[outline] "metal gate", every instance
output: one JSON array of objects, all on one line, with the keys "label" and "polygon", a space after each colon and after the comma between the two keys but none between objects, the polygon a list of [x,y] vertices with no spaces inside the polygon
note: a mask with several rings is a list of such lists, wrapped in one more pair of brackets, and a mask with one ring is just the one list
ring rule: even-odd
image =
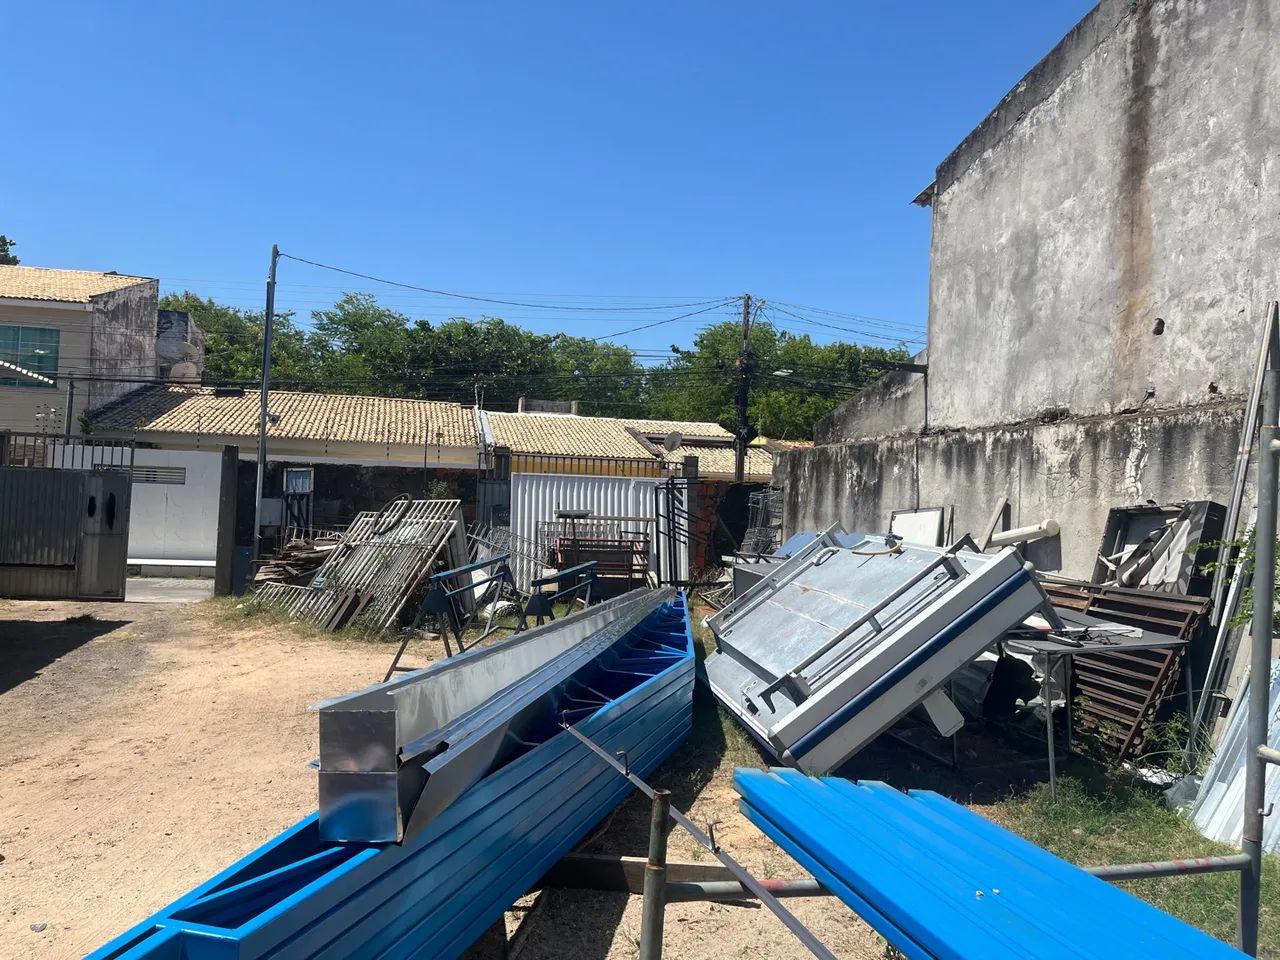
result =
[{"label": "metal gate", "polygon": [[123,600],[125,591],[133,451],[132,443],[94,443],[82,438],[55,437],[39,434],[0,433],[0,597]]}]

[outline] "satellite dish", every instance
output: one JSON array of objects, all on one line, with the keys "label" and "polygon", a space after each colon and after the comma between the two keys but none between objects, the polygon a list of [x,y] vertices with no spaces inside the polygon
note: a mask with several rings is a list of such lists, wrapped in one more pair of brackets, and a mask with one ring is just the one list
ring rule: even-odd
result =
[{"label": "satellite dish", "polygon": [[682,445],[684,439],[682,434],[678,431],[673,430],[664,438],[663,445],[664,449],[668,452],[672,452]]}]

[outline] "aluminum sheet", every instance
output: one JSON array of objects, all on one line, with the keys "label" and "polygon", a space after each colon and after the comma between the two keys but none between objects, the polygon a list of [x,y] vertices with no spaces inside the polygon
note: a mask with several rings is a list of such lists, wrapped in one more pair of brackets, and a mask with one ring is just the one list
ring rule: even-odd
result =
[{"label": "aluminum sheet", "polygon": [[[1191,809],[1191,815],[1197,827],[1208,838],[1237,845],[1241,842],[1243,828],[1247,703],[1250,678],[1246,678],[1237,693],[1208,771],[1205,775]],[[1280,750],[1280,660],[1273,660],[1270,679],[1270,714],[1268,718],[1268,746]],[[1263,819],[1263,849],[1272,853],[1280,853],[1280,813]],[[1269,766],[1263,807],[1280,811],[1280,770]]]},{"label": "aluminum sheet", "polygon": [[919,703],[929,701],[931,712],[954,717],[934,695],[947,679],[1028,615],[1039,610],[1058,623],[1040,587],[1016,551],[1010,548],[993,555],[893,543],[881,537],[866,537],[846,548],[836,531],[828,531],[801,548],[746,593],[707,621],[717,640],[717,650],[705,662],[710,689],[777,758],[817,772],[833,769]]},{"label": "aluminum sheet", "polygon": [[400,841],[420,829],[470,786],[520,748],[530,726],[537,724],[583,670],[676,595],[674,589],[633,591],[614,602],[441,662],[425,670],[320,706],[320,819],[322,835],[331,840]]},{"label": "aluminum sheet", "polygon": [[1091,875],[942,796],[926,791],[901,792],[881,783],[809,778],[789,770],[738,770],[734,773],[743,813],[906,957],[957,960],[1124,960],[1160,957],[1195,957],[1204,960],[1240,960],[1244,954],[1109,883]]}]

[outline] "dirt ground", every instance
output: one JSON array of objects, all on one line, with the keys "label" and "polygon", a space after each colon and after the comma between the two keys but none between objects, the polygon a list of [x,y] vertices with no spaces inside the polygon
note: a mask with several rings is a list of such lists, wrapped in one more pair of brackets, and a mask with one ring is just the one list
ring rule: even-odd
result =
[{"label": "dirt ground", "polygon": [[[307,636],[292,628],[235,620],[213,604],[96,604],[0,601],[0,958],[72,958],[92,950],[314,810],[317,723],[309,704],[380,680],[392,650],[386,645],[327,636]],[[638,955],[639,896],[558,890],[548,891],[528,921],[522,959],[618,960]],[[804,874],[738,814],[730,781],[733,760],[712,744],[685,747],[654,777],[699,824],[717,820],[716,839],[761,877],[798,877]],[[809,956],[771,914],[757,907],[682,903],[667,910],[666,953],[680,959]],[[836,901],[789,900],[796,913],[842,958],[880,957],[884,953],[874,934]],[[636,855],[645,853],[647,810],[633,797],[592,840],[590,850]],[[671,859],[710,859],[678,830],[671,838]]]}]

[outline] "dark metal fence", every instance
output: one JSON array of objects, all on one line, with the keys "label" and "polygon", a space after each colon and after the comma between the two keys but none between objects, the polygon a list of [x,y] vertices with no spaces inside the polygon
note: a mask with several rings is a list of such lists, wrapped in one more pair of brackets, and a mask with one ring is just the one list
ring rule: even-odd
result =
[{"label": "dark metal fence", "polygon": [[132,440],[102,439],[85,436],[64,436],[36,433],[0,431],[0,466],[84,470],[121,469],[133,474],[135,444]]}]

